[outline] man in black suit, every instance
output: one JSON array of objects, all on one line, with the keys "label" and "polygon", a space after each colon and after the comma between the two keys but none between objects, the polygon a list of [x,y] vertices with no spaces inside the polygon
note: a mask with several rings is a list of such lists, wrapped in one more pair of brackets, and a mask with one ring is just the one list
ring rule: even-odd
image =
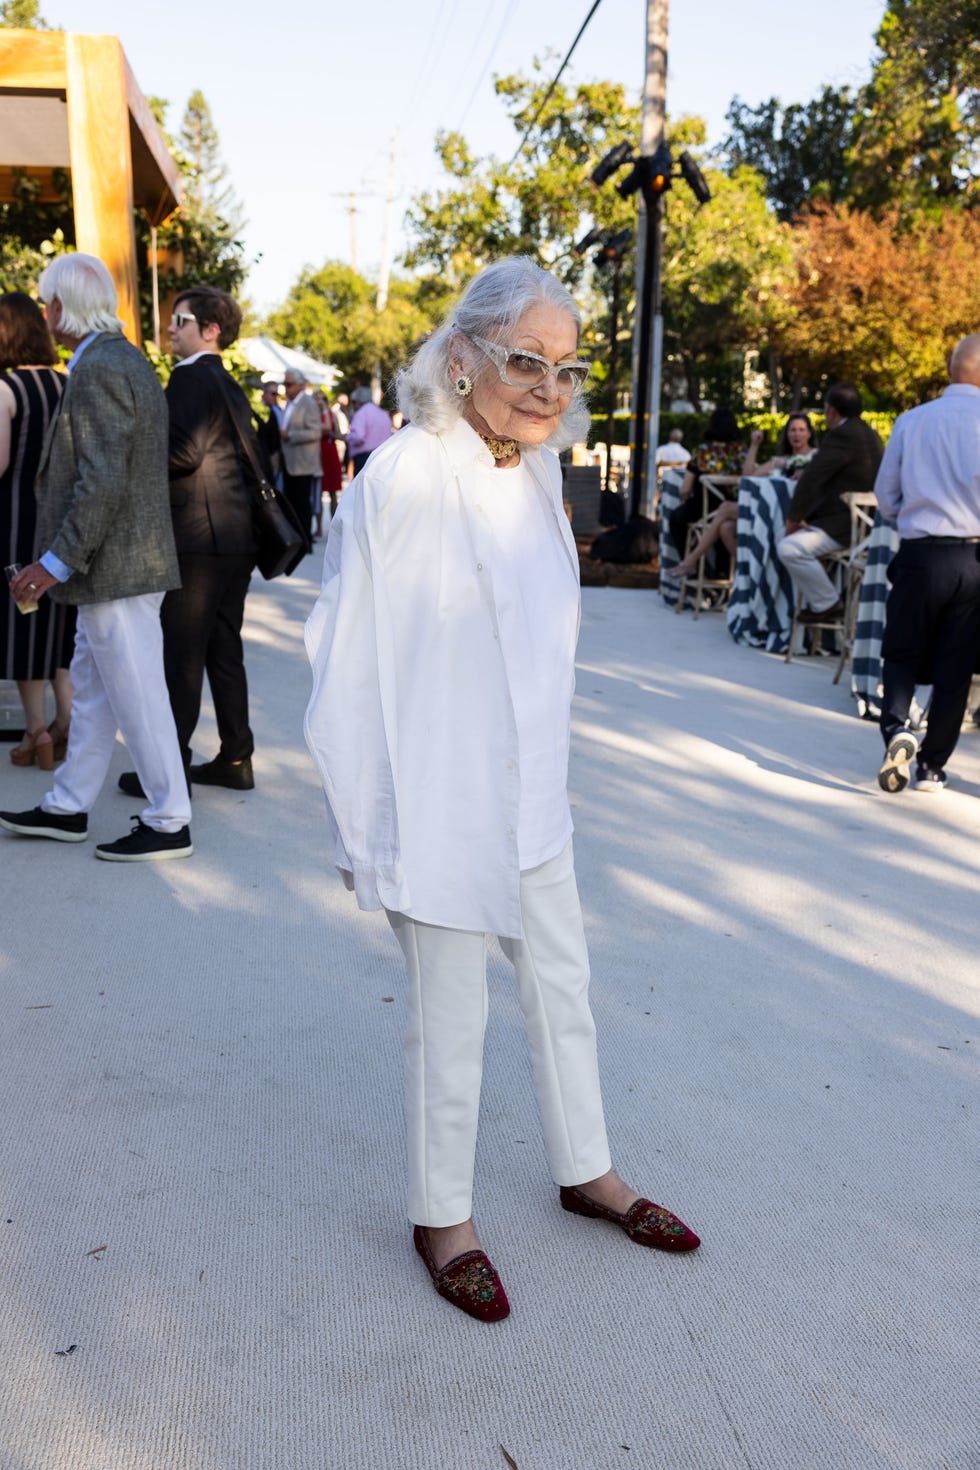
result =
[{"label": "man in black suit", "polygon": [[847,545],[850,537],[850,511],[843,494],[872,491],[883,452],[881,437],[861,419],[862,403],[857,388],[845,383],[832,386],[826,394],[825,415],[828,431],[815,455],[798,480],[788,510],[784,536],[777,548],[778,556],[788,570],[806,605],[798,617],[801,623],[818,623],[842,617],[844,609],[837,591],[817,558]]},{"label": "man in black suit", "polygon": [[277,484],[281,469],[281,441],[280,426],[281,410],[278,402],[279,386],[277,382],[264,382],[261,387],[262,406],[267,410],[267,417],[263,418],[257,411],[253,414],[256,436],[267,458]]},{"label": "man in black suit", "polygon": [[[245,599],[256,555],[251,496],[236,421],[246,436],[253,433],[250,407],[243,391],[225,370],[219,354],[236,340],[241,322],[241,309],[227,293],[206,286],[185,291],[175,303],[170,329],[172,351],[177,360],[168,385],[170,501],[182,586],[165,597],[161,611],[167,684],[184,762],[192,782],[246,791],[254,787],[251,757],[255,746],[249,723],[248,696],[241,635]],[[208,763],[191,765],[191,742],[199,717],[205,671],[210,687],[220,738],[220,753]],[[120,788],[134,795],[135,772],[120,777]]]}]

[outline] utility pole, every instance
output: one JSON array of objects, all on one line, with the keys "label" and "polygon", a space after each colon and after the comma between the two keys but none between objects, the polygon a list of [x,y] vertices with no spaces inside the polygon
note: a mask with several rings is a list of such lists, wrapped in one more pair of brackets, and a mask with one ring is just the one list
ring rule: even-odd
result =
[{"label": "utility pole", "polygon": [[357,191],[352,190],[332,194],[331,197],[348,199],[347,210],[350,220],[350,247],[351,267],[356,273],[357,269],[357,250],[356,217],[359,212],[356,200],[360,197],[370,197],[366,195],[359,195]]},{"label": "utility pole", "polygon": [[[385,202],[385,209],[381,259],[376,297],[376,310],[379,314],[383,312],[387,304],[391,264],[392,217],[394,197],[397,133],[393,131],[390,141],[389,166]],[[382,389],[381,380],[381,364],[376,362],[373,369],[371,386],[375,401],[380,402]]]},{"label": "utility pole", "polygon": [[[631,473],[633,484],[642,487],[643,504],[638,506],[634,494],[633,507],[648,515],[652,506],[655,487],[656,448],[658,443],[663,331],[660,276],[663,199],[660,190],[652,197],[643,189],[639,209],[636,260],[637,307],[633,343],[633,381],[641,389],[633,397],[632,441],[634,446]],[[667,55],[669,0],[646,0],[646,69],[642,104],[640,155],[653,159],[665,142]],[[640,367],[650,362],[651,371],[640,373]],[[644,338],[651,334],[652,338],[643,350]]]}]

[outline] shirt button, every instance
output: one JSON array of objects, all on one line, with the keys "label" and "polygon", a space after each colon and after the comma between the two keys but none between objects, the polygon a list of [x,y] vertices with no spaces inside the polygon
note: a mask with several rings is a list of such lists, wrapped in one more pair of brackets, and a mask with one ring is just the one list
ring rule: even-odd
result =
[{"label": "shirt button", "polygon": [[514,836],[514,830],[512,826],[508,826],[507,831],[507,836]]},{"label": "shirt button", "polygon": [[514,760],[507,760],[507,770],[514,770]]},{"label": "shirt button", "polygon": [[477,570],[482,572],[483,568],[483,563],[478,561],[477,566]]}]

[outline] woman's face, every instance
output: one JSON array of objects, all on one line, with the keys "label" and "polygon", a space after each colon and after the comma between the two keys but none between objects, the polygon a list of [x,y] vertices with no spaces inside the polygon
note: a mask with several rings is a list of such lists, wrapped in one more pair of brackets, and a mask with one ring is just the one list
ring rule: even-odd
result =
[{"label": "woman's face", "polygon": [[[480,358],[472,395],[463,403],[463,417],[478,432],[493,438],[510,439],[533,445],[544,443],[556,429],[562,414],[569,405],[570,396],[559,393],[554,375],[550,373],[541,384],[531,389],[511,386],[501,381],[497,368],[476,345],[467,343],[468,351]],[[555,364],[576,360],[578,341],[576,324],[568,313],[554,306],[538,303],[527,310],[505,342],[497,332],[488,332],[487,338],[509,348],[525,349]]]},{"label": "woman's face", "polygon": [[790,448],[793,454],[805,453],[809,448],[811,436],[807,423],[801,419],[791,419],[787,427],[787,437]]}]

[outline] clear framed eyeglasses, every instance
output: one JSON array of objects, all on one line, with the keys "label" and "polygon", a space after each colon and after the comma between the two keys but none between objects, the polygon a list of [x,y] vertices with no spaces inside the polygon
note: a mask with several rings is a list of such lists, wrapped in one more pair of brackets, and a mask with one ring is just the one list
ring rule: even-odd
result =
[{"label": "clear framed eyeglasses", "polygon": [[502,382],[517,388],[532,389],[543,383],[549,374],[554,374],[559,394],[569,397],[581,392],[590,374],[591,366],[588,362],[574,360],[554,363],[539,355],[526,349],[505,346],[474,335],[469,339],[493,360]]}]

